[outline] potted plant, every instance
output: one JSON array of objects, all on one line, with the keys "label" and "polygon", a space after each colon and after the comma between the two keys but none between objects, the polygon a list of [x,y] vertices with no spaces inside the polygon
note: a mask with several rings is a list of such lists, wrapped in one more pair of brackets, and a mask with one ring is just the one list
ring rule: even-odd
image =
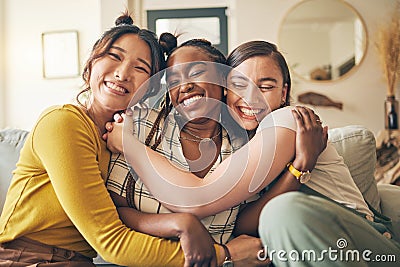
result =
[{"label": "potted plant", "polygon": [[391,16],[390,23],[386,24],[378,29],[377,48],[381,64],[383,70],[383,74],[387,84],[387,97],[385,101],[385,129],[398,129],[398,102],[395,97],[395,92],[400,76],[400,2],[397,3]]}]

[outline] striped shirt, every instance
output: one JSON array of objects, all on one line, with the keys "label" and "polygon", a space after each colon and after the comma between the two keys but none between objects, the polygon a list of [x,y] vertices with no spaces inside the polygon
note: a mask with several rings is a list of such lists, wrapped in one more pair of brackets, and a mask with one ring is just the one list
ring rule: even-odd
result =
[{"label": "striped shirt", "polygon": [[[162,204],[154,198],[135,172],[128,166],[122,154],[113,154],[111,159],[108,177],[106,183],[108,190],[116,193],[124,197],[128,196],[127,201],[132,203],[131,206],[142,212],[151,213],[169,213],[170,211],[162,206]],[[153,144],[160,134],[162,137],[162,141],[158,146],[156,151],[164,156],[168,159],[177,167],[184,170],[189,171],[189,166],[184,156],[179,138],[180,129],[178,124],[175,119],[174,112],[170,112],[168,119],[164,122],[162,121],[149,145]],[[221,243],[226,243],[231,236],[234,227],[237,214],[240,206],[236,206],[230,209],[202,219],[202,222],[216,242]],[[150,131],[158,115],[159,111],[136,107],[134,110],[133,123],[133,133],[143,144]],[[222,145],[218,158],[209,172],[210,173],[227,157],[233,153],[226,131],[222,128]],[[130,195],[134,196],[132,200],[128,199]],[[134,179],[128,179],[131,174]],[[130,181],[134,180],[134,183],[130,183]]]}]

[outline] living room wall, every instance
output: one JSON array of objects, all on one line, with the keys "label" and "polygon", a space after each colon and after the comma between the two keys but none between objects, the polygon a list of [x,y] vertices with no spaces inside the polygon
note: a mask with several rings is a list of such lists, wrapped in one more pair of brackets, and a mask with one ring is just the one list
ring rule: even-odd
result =
[{"label": "living room wall", "polygon": [[81,66],[95,39],[99,36],[100,28],[100,6],[98,0],[87,0],[83,1],[75,0],[66,1],[40,0],[31,1],[21,0],[0,0],[5,3],[0,17],[4,18],[3,25],[5,32],[4,38],[1,38],[5,53],[5,66],[6,70],[3,74],[5,85],[1,93],[6,96],[1,104],[1,110],[5,110],[5,119],[0,126],[5,127],[16,127],[30,130],[41,112],[48,106],[71,101],[80,89],[82,82],[80,77],[64,79],[44,79],[42,73],[42,53],[41,34],[45,32],[65,30],[77,30],[79,34],[79,54]]},{"label": "living room wall", "polygon": [[[146,8],[166,8],[191,7],[228,6],[228,17],[229,51],[241,43],[249,40],[262,39],[277,43],[280,24],[284,16],[299,0],[216,0],[198,1],[176,0],[87,0],[83,1],[75,0],[66,1],[58,0],[0,0],[0,35],[1,39],[0,52],[0,61],[7,71],[2,71],[0,75],[0,127],[16,127],[30,130],[42,110],[47,106],[72,101],[82,84],[80,77],[64,79],[43,79],[42,74],[41,36],[43,32],[69,29],[78,30],[79,37],[80,62],[82,66],[93,43],[105,27],[110,26],[118,10],[122,11],[125,5],[134,10],[137,23],[144,25]],[[377,26],[385,20],[395,4],[396,0],[345,0],[358,11],[366,23],[369,39],[367,55],[359,69],[345,79],[332,83],[311,83],[294,77],[293,98],[305,91],[314,91],[322,93],[344,104],[344,109],[340,111],[332,108],[314,108],[331,128],[353,124],[364,125],[376,133],[383,128],[383,102],[385,98],[385,86],[375,49],[374,36]]]},{"label": "living room wall", "polygon": [[[5,54],[4,41],[0,41],[0,126],[4,125],[5,123],[5,103],[4,105],[5,99]],[[4,40],[5,36],[4,29],[4,0],[0,0],[0,40]]]}]

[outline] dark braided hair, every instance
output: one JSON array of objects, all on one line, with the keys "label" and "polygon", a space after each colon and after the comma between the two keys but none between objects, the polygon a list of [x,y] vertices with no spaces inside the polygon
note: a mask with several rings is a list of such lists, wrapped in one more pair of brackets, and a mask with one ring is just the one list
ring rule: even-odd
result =
[{"label": "dark braided hair", "polygon": [[[209,58],[211,62],[213,62],[226,65],[226,58],[223,53],[213,46],[208,40],[204,39],[192,39],[187,41],[183,43],[178,47],[176,47],[176,37],[171,34],[165,33],[160,36],[160,44],[164,47],[164,52],[169,56],[176,52],[182,47],[193,47],[197,49],[206,54]],[[161,109],[145,141],[145,145],[149,145],[159,127],[161,120],[165,120],[173,107],[167,91],[164,97],[164,100],[161,104]],[[150,147],[154,150],[156,150],[162,139],[162,134],[160,133],[156,138],[155,143]],[[170,44],[175,41],[175,46]]]}]

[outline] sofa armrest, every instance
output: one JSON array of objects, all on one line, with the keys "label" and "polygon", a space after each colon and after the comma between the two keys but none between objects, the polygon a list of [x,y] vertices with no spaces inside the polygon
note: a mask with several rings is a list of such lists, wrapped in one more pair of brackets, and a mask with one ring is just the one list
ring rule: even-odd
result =
[{"label": "sofa armrest", "polygon": [[395,239],[400,243],[400,186],[393,185],[387,184],[378,184],[378,190],[380,197],[381,201],[380,205],[382,214],[392,219],[392,230],[395,235]]},{"label": "sofa armrest", "polygon": [[346,165],[347,165],[355,183],[363,195],[365,199],[372,207],[378,211],[380,211],[380,198],[378,193],[376,180],[374,175],[376,163],[376,143],[374,135],[372,132],[363,126],[357,125],[352,125],[338,128],[330,129],[328,134],[329,140],[343,158]]}]

